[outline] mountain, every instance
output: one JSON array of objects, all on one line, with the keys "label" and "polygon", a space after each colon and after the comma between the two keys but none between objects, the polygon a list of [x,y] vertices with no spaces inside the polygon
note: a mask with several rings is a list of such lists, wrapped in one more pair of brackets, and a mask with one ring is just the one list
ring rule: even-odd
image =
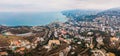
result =
[{"label": "mountain", "polygon": [[120,7],[116,8],[113,8],[105,10],[97,14],[99,16],[104,16],[102,15],[107,16],[115,16],[120,17]]},{"label": "mountain", "polygon": [[78,9],[74,10],[70,10],[62,11],[62,14],[66,16],[68,18],[72,19],[76,21],[92,21],[93,18],[96,18],[96,14],[100,11],[98,10],[85,10],[81,9]]},{"label": "mountain", "polygon": [[120,17],[120,7],[116,8],[113,8],[105,10],[101,11],[103,10],[83,10],[79,9],[75,10],[70,10],[62,11],[62,14],[69,18],[74,20],[77,21],[91,21],[96,18],[98,17],[107,16],[108,18],[108,16],[112,18],[112,16]]}]

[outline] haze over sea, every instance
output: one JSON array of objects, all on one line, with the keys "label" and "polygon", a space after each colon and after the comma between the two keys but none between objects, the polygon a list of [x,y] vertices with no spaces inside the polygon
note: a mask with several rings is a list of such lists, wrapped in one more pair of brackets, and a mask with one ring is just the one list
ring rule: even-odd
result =
[{"label": "haze over sea", "polygon": [[45,25],[55,21],[65,22],[66,21],[66,17],[64,15],[63,16],[61,12],[1,12],[0,15],[0,23],[1,25],[14,26],[32,26]]}]

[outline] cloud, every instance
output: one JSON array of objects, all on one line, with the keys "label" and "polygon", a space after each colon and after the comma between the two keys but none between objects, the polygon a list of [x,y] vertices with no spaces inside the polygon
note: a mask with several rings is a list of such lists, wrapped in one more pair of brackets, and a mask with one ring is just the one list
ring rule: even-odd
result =
[{"label": "cloud", "polygon": [[17,12],[22,11],[56,11],[70,9],[105,9],[109,8],[118,7],[120,6],[119,2],[120,0],[4,0],[0,1],[0,11],[13,11]]}]

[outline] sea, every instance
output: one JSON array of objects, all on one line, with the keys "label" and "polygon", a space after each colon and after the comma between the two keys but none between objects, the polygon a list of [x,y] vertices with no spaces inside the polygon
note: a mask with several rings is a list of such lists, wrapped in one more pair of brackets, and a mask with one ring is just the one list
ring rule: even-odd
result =
[{"label": "sea", "polygon": [[68,19],[63,15],[62,14],[61,12],[0,12],[0,23],[1,25],[12,26],[37,26],[46,25],[53,22],[57,21],[64,22]]}]

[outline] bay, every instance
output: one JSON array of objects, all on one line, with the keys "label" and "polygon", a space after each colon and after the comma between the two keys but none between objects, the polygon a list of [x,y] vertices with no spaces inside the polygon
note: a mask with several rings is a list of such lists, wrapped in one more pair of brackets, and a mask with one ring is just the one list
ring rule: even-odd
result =
[{"label": "bay", "polygon": [[1,12],[0,15],[0,23],[1,25],[14,26],[32,26],[45,25],[55,21],[65,22],[66,21],[66,17],[64,15],[63,16],[61,12]]}]

